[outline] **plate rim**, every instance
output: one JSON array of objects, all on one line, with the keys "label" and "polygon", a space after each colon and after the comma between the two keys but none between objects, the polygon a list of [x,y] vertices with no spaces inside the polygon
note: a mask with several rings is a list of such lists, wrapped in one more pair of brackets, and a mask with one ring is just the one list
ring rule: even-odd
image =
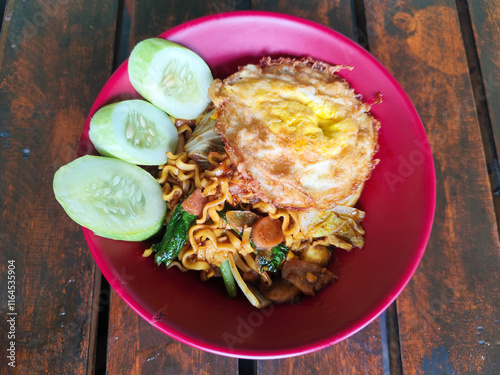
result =
[{"label": "plate rim", "polygon": [[[187,21],[161,33],[157,37],[166,39],[180,32],[199,25],[224,19],[240,18],[244,17],[255,18],[279,19],[309,27],[339,39],[349,47],[358,50],[367,57],[382,71],[396,89],[418,123],[418,133],[425,142],[423,146],[429,169],[426,174],[428,180],[425,187],[430,190],[430,195],[426,203],[426,211],[427,215],[418,246],[414,246],[420,250],[414,254],[410,269],[401,280],[386,293],[388,297],[381,301],[363,318],[345,328],[333,338],[329,338],[298,346],[289,345],[286,349],[269,350],[261,351],[253,349],[240,349],[230,350],[226,347],[218,346],[188,335],[169,326],[155,324],[153,317],[138,303],[134,301],[126,289],[122,287],[120,281],[105,264],[97,249],[92,244],[91,237],[95,235],[87,228],[82,228],[87,244],[100,270],[121,299],[141,317],[156,328],[174,339],[193,347],[215,354],[228,357],[252,359],[276,359],[292,357],[306,354],[320,350],[335,344],[353,335],[363,329],[382,314],[404,289],[414,274],[419,265],[427,246],[433,226],[436,203],[436,179],[434,162],[429,142],[421,119],[413,104],[399,83],[392,75],[371,53],[349,38],[335,30],[311,20],[291,15],[268,11],[257,11],[248,10],[221,13],[204,16]],[[108,79],[95,99],[87,117],[87,123],[97,109],[99,97],[104,96],[103,88],[116,74],[123,74],[122,70],[127,68],[128,58],[115,71]]]}]

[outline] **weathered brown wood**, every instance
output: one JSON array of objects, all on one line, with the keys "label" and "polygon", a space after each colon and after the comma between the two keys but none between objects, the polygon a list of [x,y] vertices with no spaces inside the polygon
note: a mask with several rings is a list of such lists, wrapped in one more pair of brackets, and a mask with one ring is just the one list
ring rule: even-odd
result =
[{"label": "weathered brown wood", "polygon": [[238,361],[234,359],[207,353],[176,341],[150,325],[121,300],[116,293],[112,291],[110,301],[110,312],[108,334],[108,344],[107,373],[112,374],[190,374],[194,371],[198,374],[238,374]]},{"label": "weathered brown wood", "polygon": [[359,33],[353,22],[355,18],[354,9],[354,0],[337,0],[331,1],[325,0],[307,1],[309,0],[293,1],[265,0],[252,1],[252,10],[262,10],[282,13],[304,18],[320,23],[333,29],[352,39]]},{"label": "weathered brown wood", "polygon": [[[0,45],[0,56],[2,99],[0,103],[0,188],[2,199],[0,226],[1,260],[0,267],[1,285],[7,285],[8,260],[15,260],[17,285],[16,360],[18,373],[79,373],[92,372],[92,325],[98,309],[95,305],[98,286],[94,279],[95,268],[78,226],[70,221],[52,197],[51,178],[57,167],[73,159],[83,122],[92,101],[111,71],[117,3],[72,2],[71,7],[62,7],[62,0],[48,3],[10,1],[7,10]],[[388,0],[365,2],[369,48],[400,81],[416,105],[426,126],[435,158],[438,181],[438,203],[434,230],[427,252],[417,273],[397,302],[404,373],[499,373],[498,332],[498,256],[499,244],[476,110],[455,4],[452,0],[409,2]],[[176,342],[147,324],[112,292],[110,311],[107,367],[109,373],[192,373],[237,373],[238,360],[211,355]],[[382,373],[381,347],[377,321],[356,335],[339,344],[315,353],[290,359],[257,362],[257,371],[261,373]],[[242,8],[244,1],[221,0],[216,2],[141,2],[134,6],[132,44],[185,21],[205,14]],[[497,107],[495,103],[496,78],[498,39],[496,9],[487,1],[470,9],[483,71],[484,87],[493,125]],[[273,1],[253,1],[254,8],[288,13],[308,18],[327,25],[350,37],[356,35],[350,25],[352,6],[346,2],[289,3]],[[8,325],[0,323],[0,337],[7,337]],[[7,306],[5,289],[0,295],[0,304]],[[7,340],[0,340],[0,351],[5,352]]]},{"label": "weathered brown wood", "polygon": [[425,255],[414,277],[397,301],[403,371],[408,374],[463,373],[493,374],[499,371],[498,329],[499,305],[498,264],[499,242],[478,121],[460,27],[454,1],[379,1],[365,2],[370,50],[396,77],[412,99],[424,122],[433,152],[437,177],[437,204],[433,232]]},{"label": "weathered brown wood", "polygon": [[378,319],[355,335],[335,345],[325,349],[305,355],[292,358],[275,360],[257,361],[257,374],[279,374],[281,375],[292,374],[381,374],[384,372],[382,360],[382,355],[379,320]]},{"label": "weathered brown wood", "polygon": [[157,35],[173,27],[190,20],[211,14],[239,10],[247,9],[247,1],[243,0],[183,1],[168,0],[168,1],[143,0],[135,1],[135,5],[133,9],[133,16],[130,37],[130,44],[131,48],[141,40]]},{"label": "weathered brown wood", "polygon": [[477,86],[476,91],[479,100],[485,100],[488,104],[488,108],[497,150],[500,149],[500,108],[498,98],[500,95],[500,37],[500,9],[497,1],[491,0],[484,0],[479,2],[475,1],[468,1],[469,5],[470,15],[474,32],[476,48],[479,55],[479,59],[482,76],[482,86]]},{"label": "weathered brown wood", "polygon": [[[83,238],[80,227],[69,219],[54,198],[52,187],[53,175],[60,166],[74,159],[79,138],[90,106],[102,85],[110,74],[116,17],[117,1],[71,1],[28,1],[8,1],[0,43],[0,87],[2,91],[0,103],[0,190],[1,194],[0,223],[0,259],[2,322],[0,326],[1,373],[33,374],[38,373],[84,374],[93,360],[93,349],[90,343],[94,331],[91,323],[95,313],[93,309],[95,264]],[[8,260],[15,261],[16,300],[15,349],[15,369],[8,371],[6,355],[10,342],[7,338],[7,282]]]},{"label": "weathered brown wood", "polygon": [[500,25],[500,13],[497,7],[490,1],[474,2],[469,9],[467,1],[457,2],[464,38],[471,75],[471,79],[476,101],[478,118],[481,125],[482,134],[491,187],[497,219],[497,226],[500,215],[500,166],[498,158],[498,152],[500,145],[500,110],[497,99],[500,92],[500,56],[498,52],[500,45],[498,38]]}]

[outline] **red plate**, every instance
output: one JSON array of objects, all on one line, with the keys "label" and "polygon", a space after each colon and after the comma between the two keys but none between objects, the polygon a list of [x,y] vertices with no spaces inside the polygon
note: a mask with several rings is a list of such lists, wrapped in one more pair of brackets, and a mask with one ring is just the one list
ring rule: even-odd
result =
[{"label": "red plate", "polygon": [[[337,250],[330,268],[340,279],[313,298],[306,297],[301,304],[273,306],[261,311],[254,309],[242,295],[236,299],[228,299],[221,280],[200,281],[198,273],[182,273],[176,269],[167,270],[154,264],[153,259],[140,257],[147,244],[123,242],[100,238],[84,228],[84,233],[90,249],[100,269],[115,291],[143,318],[168,335],[187,344],[213,353],[244,358],[276,358],[305,354],[334,344],[357,332],[381,314],[403,289],[416,269],[426,247],[432,224],[435,205],[435,177],[432,157],[423,126],[410,100],[396,81],[378,61],[358,45],[333,30],[303,19],[273,13],[248,11],[222,14],[197,19],[164,32],[161,36],[194,50],[207,62],[216,77],[224,78],[246,63],[258,62],[261,57],[286,55],[311,57],[331,63],[349,65],[355,68],[341,73],[367,101],[380,92],[383,96],[383,103],[373,107],[372,113],[381,121],[379,163],[365,188],[359,205],[365,212],[366,246],[362,249],[349,252]],[[95,153],[88,137],[89,119],[99,107],[114,101],[139,97],[129,83],[126,62],[110,78],[95,101],[84,128],[78,154]]]}]

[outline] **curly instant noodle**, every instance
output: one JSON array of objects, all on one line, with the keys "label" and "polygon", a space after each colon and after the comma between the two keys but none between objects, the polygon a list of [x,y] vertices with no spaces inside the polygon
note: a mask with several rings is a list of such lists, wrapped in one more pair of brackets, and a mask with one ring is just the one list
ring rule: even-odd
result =
[{"label": "curly instant noodle", "polygon": [[[188,232],[188,239],[175,260],[168,267],[174,266],[183,271],[200,271],[200,278],[204,281],[221,275],[220,268],[223,262],[227,260],[233,261],[245,285],[242,289],[251,302],[258,307],[263,307],[272,302],[297,301],[301,288],[285,280],[287,290],[284,298],[282,293],[273,289],[273,281],[281,278],[280,269],[270,269],[269,258],[273,256],[269,250],[256,249],[252,241],[252,227],[250,217],[254,220],[268,216],[279,221],[284,237],[283,244],[286,250],[279,266],[285,261],[290,259],[315,261],[315,258],[320,257],[316,264],[328,264],[331,258],[331,250],[326,246],[333,245],[351,249],[350,231],[362,238],[362,228],[358,225],[354,229],[350,220],[359,225],[359,218],[350,215],[348,220],[330,211],[327,216],[334,215],[340,222],[335,229],[339,235],[329,232],[326,236],[318,233],[318,228],[327,224],[327,219],[323,218],[321,223],[310,222],[304,224],[303,212],[278,207],[258,199],[246,190],[238,172],[225,152],[208,152],[205,163],[201,163],[186,152],[185,146],[193,134],[193,129],[186,123],[178,127],[179,137],[179,145],[175,154],[168,153],[168,163],[159,167],[160,171],[158,179],[163,189],[163,199],[168,203],[170,212],[188,196],[198,188],[207,200],[199,216]],[[239,229],[229,225],[228,213],[245,218]],[[319,276],[306,270],[305,274],[306,281],[314,285]],[[249,286],[248,293],[257,295],[257,299],[248,295],[246,286]],[[151,249],[147,249],[143,256],[151,255]],[[335,279],[332,273],[326,283]]]},{"label": "curly instant noodle", "polygon": [[168,153],[168,162],[160,167],[159,181],[163,190],[163,198],[170,208],[165,239],[158,248],[153,246],[156,262],[175,266],[184,271],[199,271],[203,281],[222,276],[229,295],[235,296],[235,283],[254,306],[261,308],[271,303],[296,302],[304,295],[314,295],[337,278],[328,268],[334,248],[350,249],[364,246],[363,212],[353,207],[378,160],[373,158],[377,148],[379,123],[370,113],[371,105],[363,102],[348,82],[338,76],[337,72],[351,67],[330,65],[310,58],[299,59],[283,58],[279,59],[263,58],[259,65],[248,65],[224,80],[215,79],[207,92],[213,104],[195,121],[176,120],[179,137],[178,147],[175,154]]}]

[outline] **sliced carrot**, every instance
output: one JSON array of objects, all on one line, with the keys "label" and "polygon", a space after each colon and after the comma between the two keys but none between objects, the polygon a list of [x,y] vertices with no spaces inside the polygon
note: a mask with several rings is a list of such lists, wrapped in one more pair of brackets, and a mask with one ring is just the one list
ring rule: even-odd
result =
[{"label": "sliced carrot", "polygon": [[201,217],[204,207],[208,202],[208,198],[203,196],[201,189],[196,189],[182,204],[182,208],[186,211],[195,216]]},{"label": "sliced carrot", "polygon": [[284,241],[285,237],[281,225],[281,221],[277,219],[274,219],[268,216],[266,216],[258,220],[252,227],[252,239],[257,248],[264,249],[270,249]]}]

